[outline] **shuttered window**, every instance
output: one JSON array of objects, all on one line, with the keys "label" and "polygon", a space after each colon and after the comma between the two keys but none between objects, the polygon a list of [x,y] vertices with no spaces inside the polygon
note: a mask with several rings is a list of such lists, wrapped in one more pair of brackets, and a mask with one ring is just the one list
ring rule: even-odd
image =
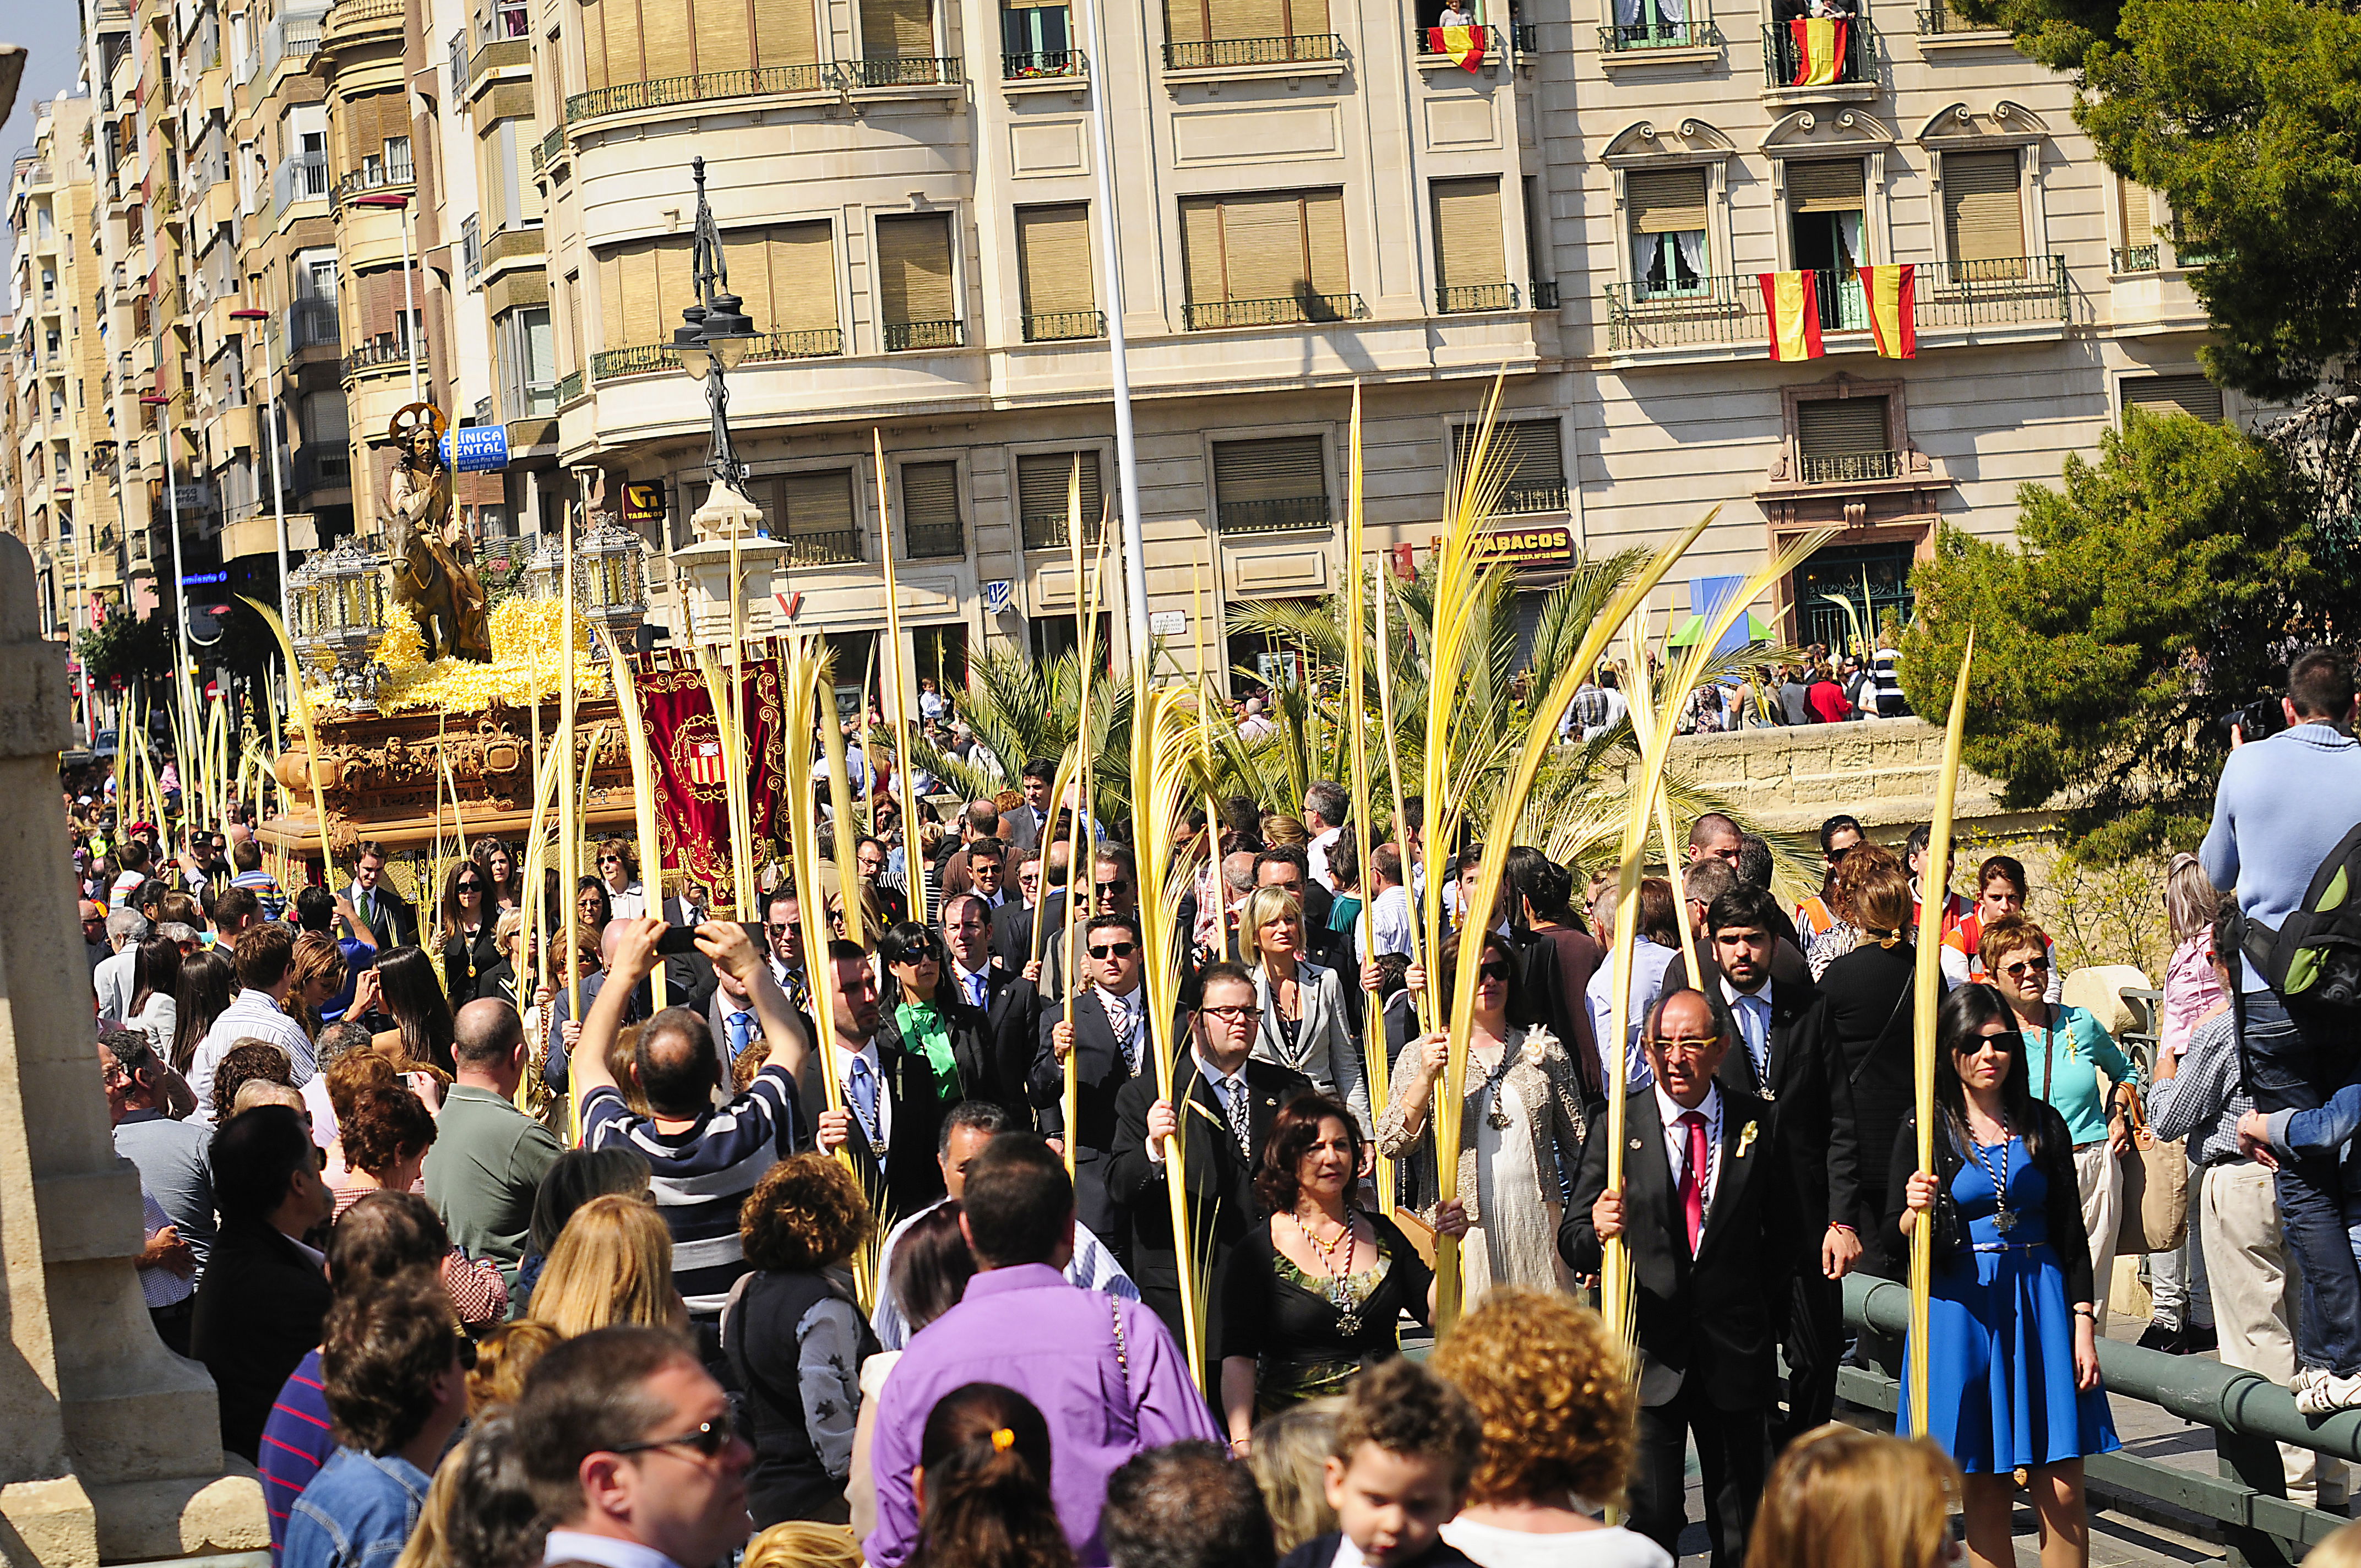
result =
[{"label": "shuttered window", "polygon": [[695,7],[697,71],[701,73],[749,71],[753,63],[752,0],[698,0]]},{"label": "shuttered window", "polygon": [[543,222],[546,212],[532,165],[538,140],[533,135],[534,124],[529,119],[511,119],[505,122],[505,173],[513,200],[512,226],[538,225]]},{"label": "shuttered window", "polygon": [[2124,244],[2127,247],[2153,246],[2157,239],[2152,192],[2119,174],[2115,181]]},{"label": "shuttered window", "polygon": [[1248,532],[1315,526],[1330,521],[1323,440],[1315,435],[1216,444],[1214,450],[1215,488],[1219,527],[1225,532]]},{"label": "shuttered window", "polygon": [[1805,457],[1836,458],[1883,453],[1892,450],[1888,428],[1888,399],[1881,396],[1813,400],[1796,405],[1796,435],[1798,451]]},{"label": "shuttered window", "polygon": [[952,462],[903,464],[901,473],[906,555],[914,559],[964,555],[965,543],[959,500],[957,464]]},{"label": "shuttered window", "polygon": [[1095,530],[1104,506],[1097,451],[1076,453],[1024,454],[1017,458],[1018,504],[1021,521],[1047,520],[1061,525],[1068,519],[1069,489],[1075,457],[1079,455],[1081,469],[1081,510],[1086,532]]},{"label": "shuttered window", "polygon": [[752,0],[754,39],[757,64],[762,67],[814,64],[818,60],[815,0]]},{"label": "shuttered window", "polygon": [[1031,317],[1095,310],[1087,204],[1019,208],[1016,215],[1023,313]]},{"label": "shuttered window", "polygon": [[2221,389],[2201,374],[2129,377],[2121,382],[2122,401],[2125,408],[2136,407],[2159,414],[2180,411],[2210,422],[2222,423],[2224,416]]},{"label": "shuttered window", "polygon": [[1275,192],[1184,199],[1180,205],[1189,303],[1196,304],[1298,298],[1304,294],[1341,294],[1347,291],[1341,192]]},{"label": "shuttered window", "polygon": [[1445,290],[1494,287],[1506,283],[1505,258],[1498,178],[1439,180],[1432,183],[1438,286]]},{"label": "shuttered window", "polygon": [[[1494,426],[1486,460],[1501,471],[1504,484],[1495,513],[1501,515],[1561,510],[1567,506],[1567,490],[1562,450],[1562,430],[1555,419],[1503,422]],[[1477,427],[1461,425],[1453,430],[1454,476],[1465,471]]]},{"label": "shuttered window", "polygon": [[879,321],[896,327],[917,322],[939,322],[955,319],[949,219],[945,214],[880,217],[876,223],[875,290]]},{"label": "shuttered window", "polygon": [[1633,170],[1626,175],[1626,198],[1633,234],[1698,232],[1708,227],[1707,171],[1700,167],[1655,170]]},{"label": "shuttered window", "polygon": [[684,309],[694,302],[690,236],[680,236],[631,242],[600,251],[598,260],[602,317],[602,349],[609,350],[653,345],[668,342]]},{"label": "shuttered window", "polygon": [[1941,162],[1944,217],[1950,259],[1957,263],[1992,262],[2023,258],[2026,247],[2018,153],[2012,151],[1944,154]]},{"label": "shuttered window", "polygon": [[859,554],[852,488],[852,473],[847,468],[784,475],[776,481],[777,511],[785,521],[787,536],[792,539],[828,535],[843,540],[856,559]]},{"label": "shuttered window", "polygon": [[690,0],[636,0],[640,9],[647,74],[653,80],[691,75],[695,71]]},{"label": "shuttered window", "polygon": [[728,231],[721,236],[730,291],[739,294],[758,333],[807,333],[835,329],[840,325],[831,227],[826,220]]},{"label": "shuttered window", "polygon": [[864,59],[923,59],[935,55],[935,37],[929,0],[860,0],[861,47]]},{"label": "shuttered window", "polygon": [[1785,185],[1791,210],[1799,213],[1829,212],[1858,212],[1864,208],[1864,166],[1859,159],[1786,161],[1784,170]]}]

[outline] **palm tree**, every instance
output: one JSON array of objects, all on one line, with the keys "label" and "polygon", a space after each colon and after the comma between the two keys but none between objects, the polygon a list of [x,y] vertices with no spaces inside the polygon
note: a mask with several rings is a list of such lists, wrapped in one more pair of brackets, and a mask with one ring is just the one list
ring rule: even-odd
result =
[{"label": "palm tree", "polygon": [[[1046,663],[1036,663],[1028,650],[1000,644],[971,658],[966,689],[959,698],[959,714],[1002,767],[999,774],[958,760],[920,738],[913,749],[917,763],[972,800],[1013,788],[1016,773],[1031,759],[1060,760],[1076,740],[1082,684],[1079,652],[1071,650]],[[1103,673],[1091,682],[1092,810],[1100,822],[1112,824],[1128,817],[1131,696],[1130,686]]]}]

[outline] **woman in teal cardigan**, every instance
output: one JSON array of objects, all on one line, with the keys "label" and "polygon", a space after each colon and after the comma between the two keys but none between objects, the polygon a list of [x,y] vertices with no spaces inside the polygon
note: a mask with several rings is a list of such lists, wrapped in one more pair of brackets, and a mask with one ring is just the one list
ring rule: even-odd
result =
[{"label": "woman in teal cardigan", "polygon": [[2048,933],[2030,918],[2016,915],[1993,922],[1982,930],[1979,957],[1993,983],[2007,1001],[2024,1035],[2026,1072],[2032,1094],[2059,1112],[2071,1137],[2082,1217],[2092,1265],[2099,1331],[2103,1334],[2120,1215],[2121,1178],[2117,1159],[2131,1145],[2125,1107],[2142,1081],[2139,1070],[2088,1010],[2047,1001],[2053,946]]}]

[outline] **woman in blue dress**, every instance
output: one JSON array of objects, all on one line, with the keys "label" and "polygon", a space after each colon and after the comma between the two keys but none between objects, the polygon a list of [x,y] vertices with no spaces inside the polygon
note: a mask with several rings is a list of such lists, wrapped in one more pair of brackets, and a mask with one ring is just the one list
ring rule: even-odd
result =
[{"label": "woman in blue dress", "polygon": [[[1965,1474],[1966,1542],[1975,1568],[2005,1568],[2014,1563],[2010,1521],[2015,1469],[2026,1468],[2040,1523],[2043,1568],[2085,1568],[2089,1559],[2082,1457],[2119,1447],[2098,1375],[2093,1277],[2082,1223],[2070,1136],[2059,1113],[2031,1097],[2024,1065],[2025,1042],[2006,1002],[1990,986],[1969,983],[1951,992],[1939,1011],[1935,1085],[1935,1175],[1917,1175],[1915,1119],[1905,1121],[1894,1153],[1887,1209],[1898,1257],[1916,1225],[1933,1223],[1934,1263],[1930,1308],[1928,1434],[1949,1452]],[[1910,1420],[1906,1388],[1901,1423]]]}]

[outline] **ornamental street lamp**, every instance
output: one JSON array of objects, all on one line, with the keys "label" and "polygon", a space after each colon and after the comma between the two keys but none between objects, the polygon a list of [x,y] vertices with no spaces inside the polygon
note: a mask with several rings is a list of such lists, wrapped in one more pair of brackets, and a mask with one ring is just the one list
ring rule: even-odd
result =
[{"label": "ornamental street lamp", "polygon": [[576,593],[577,611],[604,629],[612,645],[628,652],[646,614],[648,599],[642,543],[637,534],[618,526],[611,517],[599,516],[576,543]]},{"label": "ornamental street lamp", "polygon": [[335,687],[348,707],[359,712],[375,712],[377,690],[386,670],[375,661],[374,651],[387,623],[389,606],[385,557],[349,537],[315,560],[317,574],[314,601],[320,643],[335,660]]},{"label": "ornamental street lamp", "polygon": [[739,297],[728,291],[728,280],[718,229],[705,196],[705,160],[700,156],[691,160],[697,193],[692,266],[698,302],[682,311],[685,325],[675,331],[673,345],[689,375],[705,383],[713,424],[708,466],[716,488],[742,492],[748,468],[736,454],[728,425],[726,372],[741,364],[760,338]]}]

